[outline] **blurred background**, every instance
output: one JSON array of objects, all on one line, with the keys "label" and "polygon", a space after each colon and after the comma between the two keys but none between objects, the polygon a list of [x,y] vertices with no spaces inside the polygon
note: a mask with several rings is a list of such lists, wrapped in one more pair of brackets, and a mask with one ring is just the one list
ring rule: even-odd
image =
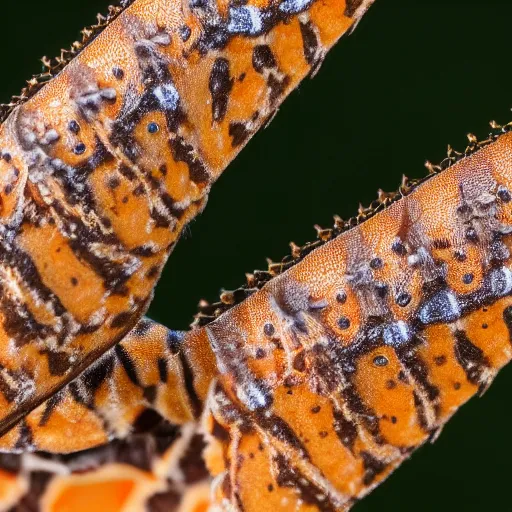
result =
[{"label": "blurred background", "polygon": [[[329,226],[335,213],[345,218],[355,215],[358,203],[370,204],[379,188],[395,190],[403,173],[413,178],[425,175],[424,160],[441,161],[448,143],[463,151],[468,131],[484,139],[491,119],[504,123],[512,120],[512,39],[512,2],[503,0],[377,0],[352,36],[343,39],[327,58],[317,77],[302,84],[286,102],[270,127],[255,136],[213,188],[205,213],[190,226],[170,259],[150,310],[150,316],[173,328],[186,328],[192,319],[199,299],[215,300],[221,288],[231,289],[244,283],[244,273],[265,266],[267,256],[277,261],[287,254],[290,240],[301,244],[314,238],[313,223]],[[390,511],[451,511],[512,510],[509,492],[512,453],[511,414],[508,393],[512,386],[512,368],[505,369],[482,400],[476,399],[458,413],[434,445],[423,448],[384,484],[354,508],[356,512]],[[94,23],[96,11],[106,12],[106,0],[71,1],[67,0],[3,0],[2,5],[0,102],[5,102],[22,88],[24,80],[41,69],[38,59],[43,55],[53,56],[73,41],[82,27]]]}]

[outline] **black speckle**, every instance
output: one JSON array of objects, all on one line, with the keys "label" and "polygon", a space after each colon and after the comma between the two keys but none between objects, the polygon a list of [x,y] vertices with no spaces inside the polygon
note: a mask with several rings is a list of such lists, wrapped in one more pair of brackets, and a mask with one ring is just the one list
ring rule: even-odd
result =
[{"label": "black speckle", "polygon": [[320,431],[319,433],[319,437],[323,439],[327,437],[328,436],[328,432],[326,431]]},{"label": "black speckle", "polygon": [[483,323],[481,327],[483,328],[481,329],[486,329],[488,328],[488,324],[484,323]]},{"label": "black speckle", "polygon": [[191,35],[191,28],[186,25],[182,25],[179,30],[180,36],[183,42],[187,42]]},{"label": "black speckle", "polygon": [[381,283],[377,283],[375,287],[377,295],[379,298],[383,299],[387,296],[389,289],[389,287],[385,284]]},{"label": "black speckle", "polygon": [[478,236],[476,230],[472,227],[467,227],[465,235],[467,240],[471,242],[477,242],[478,240]]},{"label": "black speckle", "polygon": [[68,124],[68,130],[71,132],[75,134],[78,134],[80,131],[80,126],[77,121],[73,120],[71,120]]},{"label": "black speckle", "polygon": [[434,361],[437,366],[441,366],[445,364],[447,360],[446,356],[444,355],[439,355],[441,356],[436,356],[434,359]]},{"label": "black speckle", "polygon": [[5,162],[9,163],[12,159],[10,153],[4,153],[2,154],[2,158]]},{"label": "black speckle", "polygon": [[265,350],[261,348],[258,348],[256,351],[255,355],[256,359],[263,359],[266,355]]},{"label": "black speckle", "polygon": [[7,196],[8,195],[12,192],[13,188],[13,185],[11,184],[9,184],[4,187],[4,192]]},{"label": "black speckle", "polygon": [[471,284],[473,282],[474,276],[472,273],[466,273],[468,274],[464,274],[462,278],[463,283],[467,285]]},{"label": "black speckle", "polygon": [[318,405],[311,407],[311,412],[314,414],[316,414],[320,412],[321,408],[319,405]]},{"label": "black speckle", "polygon": [[394,424],[396,424],[398,420],[397,420],[396,416],[391,416],[391,422]]},{"label": "black speckle", "polygon": [[454,253],[454,257],[457,261],[462,262],[466,261],[467,257],[466,254],[460,251],[455,251]]},{"label": "black speckle", "polygon": [[385,387],[389,390],[396,388],[396,382],[394,380],[390,379],[391,380],[386,381]]},{"label": "black speckle", "polygon": [[453,385],[453,386],[455,390],[459,390],[461,387],[461,383],[459,382],[455,382]]},{"label": "black speckle", "polygon": [[125,74],[123,69],[122,69],[119,67],[116,66],[112,68],[112,73],[114,77],[118,80],[122,80],[123,79]]},{"label": "black speckle", "polygon": [[78,279],[75,277],[71,277],[70,281],[73,286],[77,286],[78,284]]},{"label": "black speckle", "polygon": [[338,325],[340,328],[341,329],[348,329],[350,326],[350,320],[346,317],[343,316],[338,319]]},{"label": "black speckle", "polygon": [[116,176],[111,176],[108,180],[107,185],[109,188],[113,190],[119,187],[120,183],[120,181],[118,177]]},{"label": "black speckle", "polygon": [[393,252],[400,256],[404,256],[407,254],[407,250],[404,244],[400,241],[394,241],[391,248]]},{"label": "black speckle", "polygon": [[377,257],[371,260],[369,264],[372,269],[375,270],[379,269],[383,267],[383,260]]},{"label": "black speckle", "polygon": [[387,365],[389,361],[388,360],[385,356],[379,355],[381,356],[376,356],[373,360],[374,365],[376,366],[383,367]]},{"label": "black speckle", "polygon": [[509,191],[505,187],[501,186],[498,188],[497,195],[498,197],[502,202],[507,203],[511,201],[512,197]]},{"label": "black speckle", "polygon": [[271,336],[275,333],[275,329],[273,325],[270,323],[266,323],[263,328],[264,333],[265,335],[270,337]]},{"label": "black speckle", "polygon": [[274,488],[273,484],[268,484],[267,488],[269,492],[273,492]]},{"label": "black speckle", "polygon": [[150,122],[147,126],[147,130],[150,134],[154,134],[158,132],[160,128],[158,124],[154,122]]},{"label": "black speckle", "polygon": [[410,302],[412,298],[411,295],[405,292],[402,292],[398,294],[396,298],[396,302],[399,306],[403,307],[407,306]]},{"label": "black speckle", "polygon": [[84,143],[81,143],[77,144],[73,150],[73,151],[76,155],[80,155],[84,153],[86,151],[86,147]]},{"label": "black speckle", "polygon": [[347,298],[347,296],[345,292],[343,291],[337,292],[336,299],[338,303],[343,304],[346,302]]}]

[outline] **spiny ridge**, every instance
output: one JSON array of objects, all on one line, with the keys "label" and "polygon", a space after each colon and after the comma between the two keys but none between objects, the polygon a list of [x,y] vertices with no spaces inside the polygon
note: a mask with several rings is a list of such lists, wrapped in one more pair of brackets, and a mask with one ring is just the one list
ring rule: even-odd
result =
[{"label": "spiny ridge", "polygon": [[41,58],[43,69],[41,73],[33,75],[30,79],[26,81],[26,85],[21,91],[19,95],[14,95],[8,103],[0,103],[0,123],[3,123],[15,108],[24,103],[33,96],[50,80],[60,73],[68,63],[72,60],[86,47],[123,11],[134,1],[132,0],[120,0],[118,5],[109,5],[107,15],[97,14],[97,23],[81,30],[81,39],[72,43],[69,49],[61,49],[60,55],[52,59],[45,56]]},{"label": "spiny ridge", "polygon": [[410,179],[404,175],[397,191],[386,192],[379,188],[376,199],[366,207],[360,204],[357,215],[345,220],[335,214],[333,228],[323,228],[318,225],[313,226],[317,234],[316,240],[306,243],[301,247],[293,242],[289,244],[291,253],[283,258],[278,264],[267,259],[267,270],[256,270],[251,274],[246,274],[247,282],[236,290],[222,292],[220,300],[211,304],[204,301],[199,302],[199,309],[190,327],[195,328],[206,325],[235,305],[241,302],[261,288],[274,277],[282,273],[299,262],[310,252],[350,229],[358,225],[386,208],[399,199],[409,194],[421,184],[436,175],[448,169],[456,163],[495,141],[500,136],[512,130],[512,121],[502,126],[495,121],[490,122],[491,131],[486,139],[478,140],[476,136],[471,133],[467,135],[468,144],[463,152],[456,151],[448,144],[446,157],[436,165],[427,160],[425,164],[427,175],[416,179]]}]

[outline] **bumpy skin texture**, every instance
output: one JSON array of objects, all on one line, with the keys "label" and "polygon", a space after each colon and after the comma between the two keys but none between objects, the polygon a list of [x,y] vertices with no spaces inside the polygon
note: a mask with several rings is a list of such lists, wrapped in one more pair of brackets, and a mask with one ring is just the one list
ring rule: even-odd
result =
[{"label": "bumpy skin texture", "polygon": [[213,347],[221,374],[211,390],[203,422],[211,443],[206,452],[207,465],[214,476],[215,507],[248,511],[273,511],[286,503],[286,510],[346,510],[385,478],[420,445],[435,436],[462,403],[488,387],[500,368],[512,358],[512,267],[510,250],[512,246],[512,134],[507,133],[429,180],[383,211],[307,255],[303,260],[264,286],[261,290],[202,329]]},{"label": "bumpy skin texture", "polygon": [[[0,128],[0,316],[0,434],[4,434],[28,413],[85,369],[134,327],[147,307],[160,272],[183,227],[203,208],[210,186],[251,135],[272,116],[278,105],[303,77],[318,66],[326,52],[365,10],[371,1],[311,1],[285,0],[277,3],[255,2],[241,6],[218,3],[136,0],[113,21],[66,68],[30,100],[14,110]],[[19,427],[27,439],[31,429]],[[25,447],[26,438],[13,442]]]},{"label": "bumpy skin texture", "polygon": [[212,183],[258,128],[268,122],[285,96],[309,73],[316,71],[327,51],[364,13],[373,0],[289,0],[240,4],[138,0],[123,4],[127,7],[50,82],[26,102],[15,107],[0,129],[0,450],[24,454],[0,456],[0,510],[89,510],[101,500],[107,510],[204,510],[207,488],[195,424],[218,368],[205,331],[183,337],[143,318],[162,267],[185,225],[203,208]]}]

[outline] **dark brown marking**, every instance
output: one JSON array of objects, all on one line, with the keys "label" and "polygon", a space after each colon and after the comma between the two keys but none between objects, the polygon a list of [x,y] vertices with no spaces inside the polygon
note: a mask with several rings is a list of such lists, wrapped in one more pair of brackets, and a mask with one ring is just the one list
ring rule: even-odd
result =
[{"label": "dark brown marking", "polygon": [[249,138],[250,134],[245,124],[241,122],[231,122],[229,126],[228,132],[230,137],[232,137],[232,147],[236,147],[242,144]]},{"label": "dark brown marking", "polygon": [[141,388],[141,384],[137,374],[136,366],[134,362],[126,349],[120,344],[115,346],[115,353],[117,357],[124,369],[131,382],[137,386]]},{"label": "dark brown marking", "polygon": [[276,68],[277,64],[274,56],[269,46],[267,45],[256,45],[253,50],[252,60],[252,64],[255,70],[259,73],[263,73],[265,69],[269,69]]},{"label": "dark brown marking", "polygon": [[219,122],[223,121],[227,112],[229,97],[233,86],[234,80],[230,75],[229,62],[227,58],[217,58],[213,65],[209,80],[209,88],[212,98],[212,116],[214,121]]},{"label": "dark brown marking", "polygon": [[363,0],[347,0],[345,8],[344,15],[348,17],[353,17],[358,8],[360,7],[363,2]]},{"label": "dark brown marking", "polygon": [[363,461],[363,465],[365,470],[363,481],[364,485],[368,486],[374,481],[376,477],[386,469],[387,464],[379,460],[369,453],[370,452],[362,451],[361,450],[360,455]]},{"label": "dark brown marking", "polygon": [[305,59],[309,66],[313,67],[316,63],[317,57],[317,53],[319,45],[318,39],[313,25],[311,21],[307,21],[306,23],[300,22],[300,29],[302,37],[303,45],[303,50]]},{"label": "dark brown marking", "polygon": [[454,348],[455,355],[457,360],[465,372],[467,380],[473,384],[481,387],[485,387],[485,383],[482,380],[482,375],[485,369],[489,367],[489,363],[482,350],[471,342],[466,333],[461,330],[457,330],[454,335],[456,342]]}]

